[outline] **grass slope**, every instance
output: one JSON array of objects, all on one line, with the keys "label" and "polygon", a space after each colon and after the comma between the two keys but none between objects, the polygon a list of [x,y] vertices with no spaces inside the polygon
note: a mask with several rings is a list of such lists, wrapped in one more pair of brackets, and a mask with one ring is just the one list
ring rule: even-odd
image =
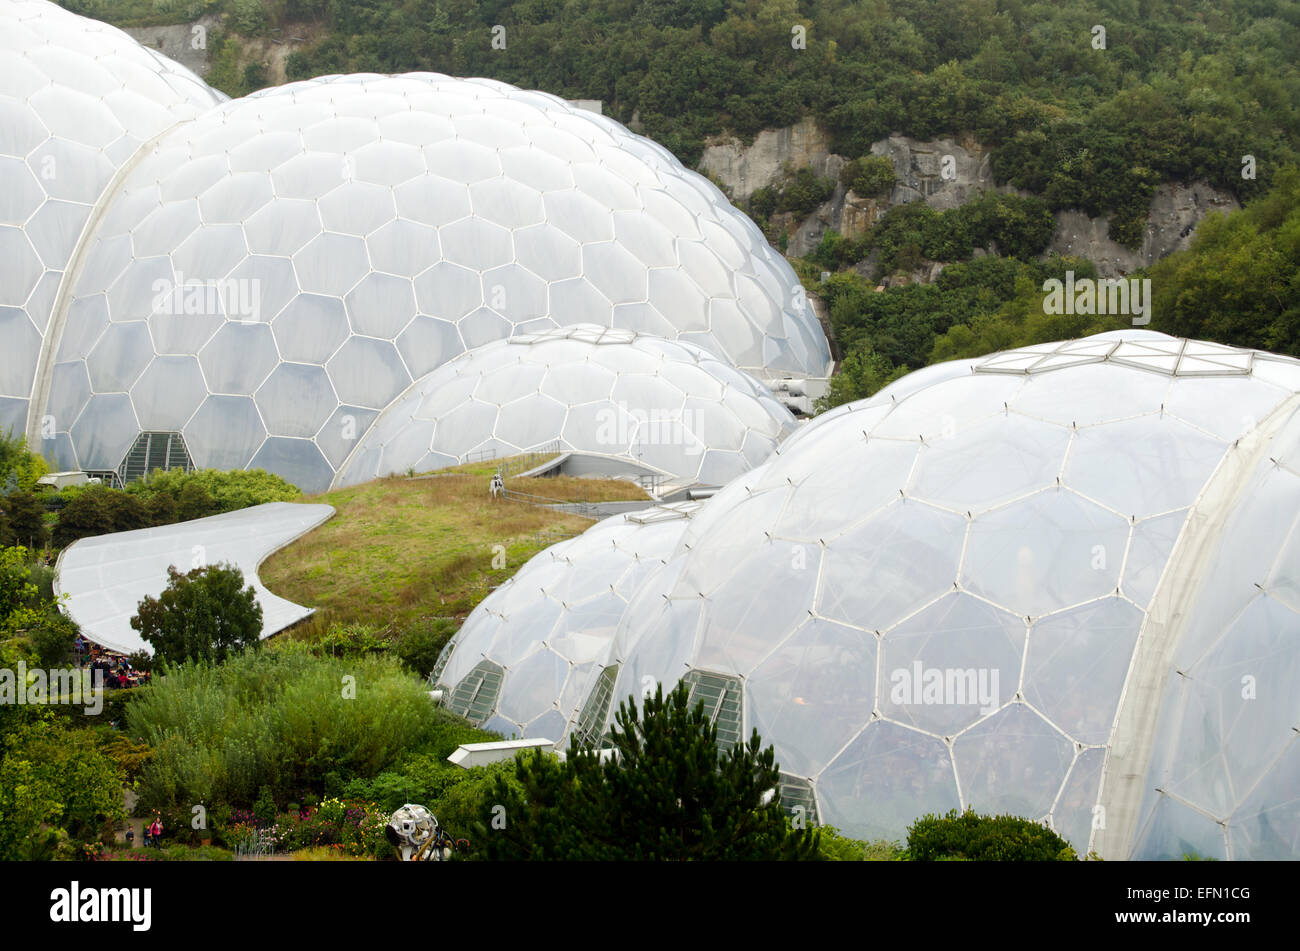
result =
[{"label": "grass slope", "polygon": [[[317,624],[362,622],[401,628],[423,617],[462,617],[531,557],[562,538],[576,535],[592,524],[590,520],[516,502],[490,499],[486,486],[499,461],[461,466],[422,478],[391,477],[302,499],[331,504],[337,516],[266,561],[258,572],[264,584],[276,594],[321,611]],[[563,500],[604,501],[647,497],[639,487],[625,480],[558,478],[507,480],[510,489]]]}]

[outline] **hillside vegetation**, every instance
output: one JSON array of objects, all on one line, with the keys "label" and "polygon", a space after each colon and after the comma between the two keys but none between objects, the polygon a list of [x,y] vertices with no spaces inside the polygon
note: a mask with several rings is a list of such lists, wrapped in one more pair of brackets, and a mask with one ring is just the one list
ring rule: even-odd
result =
[{"label": "hillside vegetation", "polygon": [[[120,24],[187,20],[205,13],[225,13],[227,30],[245,36],[293,32],[322,38],[293,53],[286,64],[289,80],[340,72],[432,70],[458,76],[486,76],[572,98],[600,98],[609,114],[626,123],[637,117],[646,133],[694,165],[708,136],[730,131],[745,137],[813,115],[832,133],[834,151],[855,159],[873,142],[893,132],[925,139],[966,133],[991,146],[997,179],[1044,196],[1053,210],[1070,207],[1112,216],[1112,236],[1129,246],[1138,241],[1154,186],[1160,181],[1204,179],[1245,199],[1257,193],[1285,160],[1300,157],[1300,76],[1294,51],[1300,47],[1300,5],[1292,0],[1149,0],[1145,2],[1052,2],[1048,0],[730,0],[508,0],[489,3],[428,0],[62,0],[68,8]],[[263,77],[228,67],[210,78],[236,96]],[[1242,156],[1256,157],[1257,179],[1242,178]]]}]

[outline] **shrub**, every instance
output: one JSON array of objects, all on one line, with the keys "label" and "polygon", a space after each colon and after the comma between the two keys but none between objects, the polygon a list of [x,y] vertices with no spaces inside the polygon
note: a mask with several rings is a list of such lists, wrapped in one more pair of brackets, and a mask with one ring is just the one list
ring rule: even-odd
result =
[{"label": "shrub", "polygon": [[0,860],[46,858],[60,850],[60,843],[85,844],[100,840],[108,823],[123,818],[122,774],[110,758],[98,748],[98,739],[92,731],[68,728],[60,720],[46,719],[25,725],[3,738],[4,748],[0,763]]},{"label": "shrub", "polygon": [[413,671],[423,677],[427,677],[431,672],[442,649],[457,629],[456,622],[446,618],[435,618],[418,621],[399,635],[394,644],[395,653]]},{"label": "shrub", "polygon": [[847,163],[841,171],[841,182],[856,194],[862,197],[881,197],[897,182],[892,161],[882,156],[867,155]]},{"label": "shrub", "polygon": [[197,568],[183,575],[173,566],[168,568],[169,585],[157,599],[147,595],[140,603],[137,613],[129,623],[153,649],[156,659],[162,663],[181,663],[192,659],[209,658],[220,662],[230,654],[258,644],[262,629],[262,610],[252,586],[244,587],[242,571],[233,566],[222,564]]},{"label": "shrub", "polygon": [[311,644],[311,649],[319,655],[342,658],[351,657],[360,657],[386,652],[389,646],[389,642],[379,629],[365,623],[354,623],[346,624],[336,623],[331,625],[321,637]]},{"label": "shrub", "polygon": [[63,667],[70,661],[78,629],[76,624],[67,617],[58,613],[51,604],[45,610],[40,620],[28,634],[34,650],[41,665],[47,668]]},{"label": "shrub", "polygon": [[41,456],[28,450],[25,439],[22,434],[10,430],[0,434],[0,493],[7,495],[15,491],[32,492],[38,480],[48,472],[48,466]]},{"label": "shrub", "polygon": [[153,756],[140,772],[139,789],[144,808],[221,801],[240,808],[250,808],[265,785],[280,802],[301,801],[304,794],[321,795],[332,772],[340,782],[376,776],[417,751],[445,757],[458,745],[465,730],[479,740],[485,735],[430,702],[423,684],[390,657],[318,658],[302,648],[284,648],[238,654],[219,666],[206,661],[176,667],[136,691],[127,711],[128,732],[153,748]]},{"label": "shrub", "polygon": [[166,495],[176,507],[176,518],[182,521],[233,511],[269,502],[292,501],[302,496],[300,490],[282,478],[262,470],[230,470],[203,469],[186,472],[181,470],[155,471],[145,479],[127,485],[125,493],[149,503],[159,495]]},{"label": "shrub", "polygon": [[25,547],[14,547],[0,548],[0,634],[10,634],[27,630],[40,622],[43,612],[38,586],[32,581],[32,569],[29,563],[29,552]]},{"label": "shrub", "polygon": [[819,827],[819,847],[823,858],[833,861],[902,861],[906,856],[901,844],[882,841],[868,842],[852,839],[841,834],[835,827],[824,825]]},{"label": "shrub", "polygon": [[49,543],[49,532],[44,519],[44,508],[30,491],[14,491],[0,501],[0,546],[24,545],[34,549],[42,549]]},{"label": "shrub", "polygon": [[151,519],[146,508],[136,496],[102,486],[90,486],[77,493],[61,508],[53,534],[53,544],[61,549],[81,538],[148,527]]},{"label": "shrub", "polygon": [[969,809],[962,814],[953,809],[942,818],[929,814],[915,821],[908,829],[907,852],[912,861],[966,860],[975,861],[1058,861],[1073,860],[1076,856],[1068,842],[1052,830],[1032,820],[1006,815],[994,817],[979,815]]}]

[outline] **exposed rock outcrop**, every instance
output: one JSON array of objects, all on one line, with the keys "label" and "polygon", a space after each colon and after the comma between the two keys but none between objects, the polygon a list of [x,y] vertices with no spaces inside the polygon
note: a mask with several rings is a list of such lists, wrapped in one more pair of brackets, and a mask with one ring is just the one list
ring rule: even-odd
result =
[{"label": "exposed rock outcrop", "polygon": [[[891,160],[897,181],[887,198],[863,198],[837,183],[846,159],[829,151],[829,139],[810,118],[788,128],[761,132],[749,147],[732,137],[713,141],[705,148],[700,166],[723,184],[738,203],[747,200],[756,189],[779,182],[788,167],[810,166],[816,174],[837,180],[832,198],[799,222],[784,214],[773,221],[790,235],[786,253],[795,258],[814,251],[829,228],[849,237],[861,236],[890,206],[920,199],[939,211],[957,207],[987,189],[1024,194],[1013,188],[995,186],[988,148],[970,139],[918,140],[895,134],[872,144],[871,153]],[[1187,247],[1199,221],[1212,210],[1229,211],[1240,207],[1234,198],[1201,182],[1188,185],[1173,183],[1162,185],[1154,197],[1142,246],[1134,252],[1109,239],[1107,218],[1091,218],[1079,210],[1055,213],[1056,231],[1047,252],[1089,257],[1104,277],[1120,276],[1147,265],[1172,252]]]},{"label": "exposed rock outcrop", "polygon": [[829,138],[810,117],[792,126],[777,130],[766,130],[758,134],[751,145],[745,146],[738,138],[728,137],[717,140],[705,148],[700,165],[702,169],[724,183],[734,201],[746,202],[756,189],[769,185],[780,179],[787,163],[794,168],[809,166],[818,176],[837,178],[847,159],[830,152]]},{"label": "exposed rock outcrop", "polygon": [[1056,229],[1048,252],[1086,257],[1094,262],[1103,277],[1115,277],[1130,273],[1190,244],[1197,224],[1211,211],[1229,212],[1241,207],[1235,198],[1202,182],[1192,184],[1168,183],[1160,186],[1154,195],[1142,245],[1135,251],[1121,246],[1108,237],[1108,221],[1103,218],[1091,218],[1079,211],[1056,212]]}]

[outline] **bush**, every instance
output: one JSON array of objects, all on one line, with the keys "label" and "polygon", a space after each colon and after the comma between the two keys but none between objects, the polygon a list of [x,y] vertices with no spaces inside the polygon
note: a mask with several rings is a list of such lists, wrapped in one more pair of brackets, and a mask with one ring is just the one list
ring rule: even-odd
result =
[{"label": "bush", "polygon": [[74,645],[78,632],[77,625],[67,617],[55,611],[52,605],[47,607],[39,623],[28,634],[37,657],[42,667],[53,668],[66,666],[71,661]]},{"label": "bush", "polygon": [[49,533],[44,516],[44,507],[30,491],[14,491],[0,501],[0,546],[24,545],[37,550],[44,548],[49,542]]},{"label": "bush", "polygon": [[3,737],[4,747],[0,762],[0,860],[48,858],[61,849],[60,843],[85,844],[102,840],[113,822],[124,817],[121,788],[124,776],[110,758],[99,748],[97,736],[90,730],[70,729],[60,720],[46,719],[26,725]]},{"label": "bush", "polygon": [[11,634],[27,630],[39,622],[44,612],[37,585],[33,582],[28,550],[19,546],[0,549],[0,634]]},{"label": "bush", "polygon": [[[575,737],[563,763],[537,749],[516,759],[517,788],[498,777],[491,796],[482,801],[475,835],[482,840],[482,852],[489,859],[702,860],[804,860],[821,858],[815,832],[793,829],[777,798],[764,802],[765,794],[780,783],[772,746],[763,750],[758,732],[723,755],[718,751],[716,727],[700,702],[690,709],[686,687],[680,683],[666,698],[661,689],[643,701],[644,715],[632,700],[621,702],[610,741],[620,755],[605,762],[581,749]],[[501,815],[508,817],[503,829],[494,822]]]},{"label": "bush", "polygon": [[310,649],[318,655],[341,658],[354,657],[361,657],[383,653],[389,649],[389,641],[382,630],[360,622],[347,624],[333,623],[318,640],[310,643]]},{"label": "bush", "polygon": [[860,197],[881,197],[893,187],[896,181],[896,177],[892,161],[882,156],[867,155],[847,163],[841,171],[841,182]]},{"label": "bush", "polygon": [[968,860],[973,861],[1073,861],[1077,857],[1069,843],[1052,830],[1032,820],[1006,815],[994,817],[979,815],[970,810],[960,814],[954,809],[941,818],[929,814],[917,820],[908,829],[907,852],[912,861]]},{"label": "bush", "polygon": [[141,771],[139,787],[143,808],[221,802],[249,809],[265,785],[279,802],[301,801],[305,794],[323,794],[332,772],[340,783],[379,775],[402,759],[420,753],[445,757],[468,735],[479,741],[486,735],[431,703],[423,684],[389,657],[320,658],[303,649],[287,645],[278,649],[245,652],[218,666],[204,661],[174,668],[145,687],[137,688],[127,711],[128,734],[153,747],[153,756]]},{"label": "bush", "polygon": [[252,586],[245,587],[242,572],[234,566],[220,564],[193,569],[184,575],[170,565],[168,586],[157,599],[147,595],[139,604],[138,612],[129,623],[152,648],[157,662],[166,664],[201,659],[223,660],[229,655],[258,645],[262,630],[262,610]]},{"label": "bush", "polygon": [[27,492],[33,491],[38,480],[48,472],[48,466],[41,456],[28,450],[25,439],[22,434],[11,431],[0,433],[0,494],[8,495],[16,491]]},{"label": "bush", "polygon": [[836,183],[831,179],[818,177],[809,167],[805,166],[795,170],[785,169],[784,177],[779,183],[757,189],[752,193],[749,202],[749,212],[760,225],[764,225],[774,213],[792,213],[797,218],[802,219],[832,197]]},{"label": "bush", "polygon": [[819,847],[823,858],[833,861],[900,861],[906,859],[906,852],[900,844],[881,840],[870,843],[849,838],[841,834],[835,827],[824,825],[819,827]]},{"label": "bush", "polygon": [[431,672],[442,649],[457,629],[456,621],[445,618],[435,618],[418,621],[400,634],[396,639],[394,646],[395,653],[407,666],[422,677],[427,677]]},{"label": "bush", "polygon": [[151,524],[148,510],[137,496],[94,484],[77,493],[61,508],[53,534],[53,544],[59,548],[64,548],[80,538],[144,528]]},{"label": "bush", "polygon": [[[269,502],[292,501],[301,497],[301,491],[282,478],[260,470],[230,470],[203,469],[186,472],[181,470],[155,471],[146,478],[128,485],[125,492],[147,504],[158,506],[160,512],[166,512],[168,504],[175,507],[175,520],[184,521],[237,510]],[[165,495],[170,502],[154,501]]]}]

